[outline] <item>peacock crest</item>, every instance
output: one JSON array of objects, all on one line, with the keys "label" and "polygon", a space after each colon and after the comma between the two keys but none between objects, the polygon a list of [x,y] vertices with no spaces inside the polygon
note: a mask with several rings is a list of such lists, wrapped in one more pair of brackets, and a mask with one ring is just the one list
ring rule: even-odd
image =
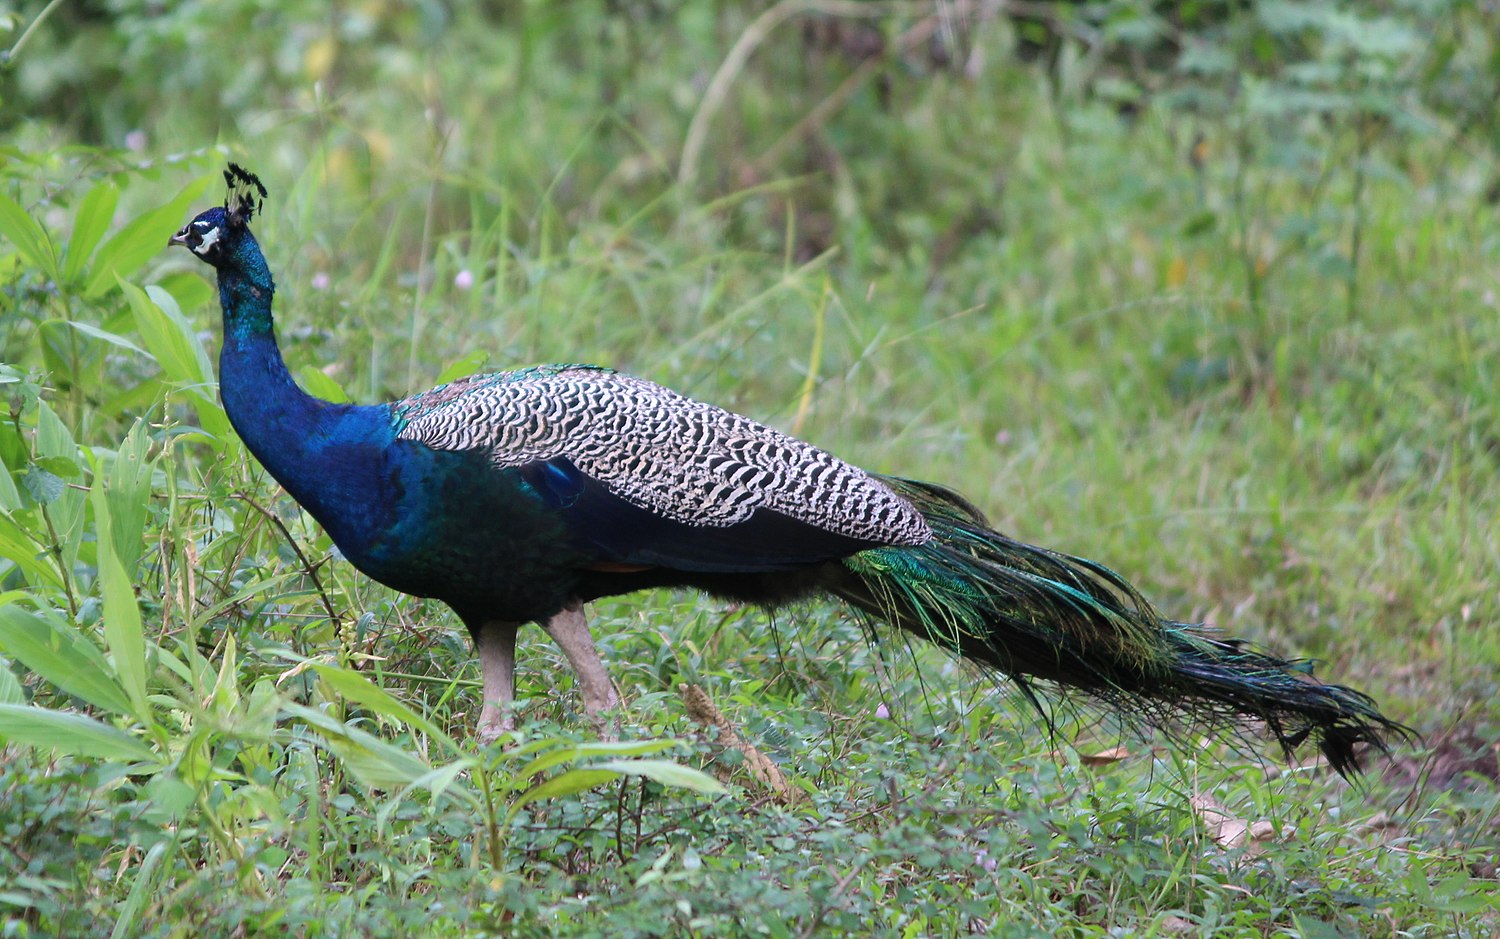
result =
[{"label": "peacock crest", "polygon": [[224,208],[231,227],[244,228],[261,209],[268,194],[267,190],[257,175],[253,174],[236,163],[230,162],[223,173],[227,188]]}]

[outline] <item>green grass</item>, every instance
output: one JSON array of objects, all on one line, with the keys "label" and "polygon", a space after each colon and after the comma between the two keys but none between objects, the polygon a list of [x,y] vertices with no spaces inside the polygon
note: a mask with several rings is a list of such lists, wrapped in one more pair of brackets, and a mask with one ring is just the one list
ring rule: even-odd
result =
[{"label": "green grass", "polygon": [[[1500,459],[1493,153],[1414,86],[1411,127],[1149,103],[1134,119],[1008,59],[1009,28],[1000,18],[966,20],[961,44],[990,54],[970,77],[909,53],[769,164],[756,161],[860,63],[783,25],[731,81],[693,186],[676,182],[683,137],[751,12],[518,6],[492,22],[424,7],[265,11],[230,3],[219,13],[121,14],[108,34],[62,7],[16,57],[0,207],[0,461],[0,731],[0,935],[960,935],[1491,936],[1497,908]],[[273,192],[257,231],[278,279],[278,331],[292,369],[326,392],[384,401],[462,371],[559,360],[607,363],[787,428],[865,467],[951,484],[1015,536],[1107,562],[1174,617],[1212,621],[1368,692],[1425,739],[1371,764],[1362,789],[1246,742],[1174,732],[1142,741],[1069,704],[1050,737],[1007,689],[889,635],[870,645],[857,622],[821,604],[771,616],[682,594],[648,593],[595,605],[598,644],[628,702],[624,740],[685,739],[658,757],[720,776],[728,796],[654,763],[521,805],[536,775],[517,752],[484,753],[464,741],[478,707],[477,672],[461,624],[441,606],[391,594],[331,556],[331,543],[223,429],[210,381],[218,311],[200,264],[152,246],[213,199],[226,155],[262,174]],[[560,753],[588,736],[561,654],[532,629],[520,649],[526,739]],[[772,757],[808,799],[785,807],[687,716],[677,685],[703,685],[744,738]],[[45,88],[66,88],[65,36],[113,50],[86,113],[49,109]],[[206,44],[240,29],[242,61]],[[154,224],[128,227],[202,179]],[[145,152],[114,149],[131,129],[145,130]],[[921,21],[876,19],[888,39]]]}]

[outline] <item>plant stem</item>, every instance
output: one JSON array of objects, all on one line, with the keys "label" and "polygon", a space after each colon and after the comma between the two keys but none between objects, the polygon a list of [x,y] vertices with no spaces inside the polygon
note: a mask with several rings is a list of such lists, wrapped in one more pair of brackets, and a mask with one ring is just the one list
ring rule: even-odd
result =
[{"label": "plant stem", "polygon": [[0,64],[7,66],[13,63],[32,34],[50,15],[54,9],[61,5],[61,0],[50,0],[46,7],[42,9],[8,51],[6,51],[0,60]]}]

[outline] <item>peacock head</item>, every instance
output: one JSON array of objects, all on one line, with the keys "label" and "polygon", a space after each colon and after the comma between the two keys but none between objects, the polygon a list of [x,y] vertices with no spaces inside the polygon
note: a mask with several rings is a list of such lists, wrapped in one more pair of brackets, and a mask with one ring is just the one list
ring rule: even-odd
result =
[{"label": "peacock head", "polygon": [[169,245],[186,246],[202,260],[218,269],[230,264],[237,255],[237,248],[242,240],[249,235],[248,223],[262,205],[267,192],[258,177],[234,163],[230,163],[224,173],[228,191],[224,204],[202,212],[169,239]]}]

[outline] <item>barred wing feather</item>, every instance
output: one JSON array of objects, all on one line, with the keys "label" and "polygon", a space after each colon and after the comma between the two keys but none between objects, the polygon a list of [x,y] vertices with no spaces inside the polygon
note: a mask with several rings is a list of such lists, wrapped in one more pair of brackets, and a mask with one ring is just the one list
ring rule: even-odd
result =
[{"label": "barred wing feather", "polygon": [[853,541],[871,544],[922,544],[932,536],[927,523],[912,504],[875,477],[812,446],[749,419],[684,396],[656,384],[603,369],[579,366],[555,366],[477,377],[441,387],[397,403],[398,436],[440,450],[485,451],[494,467],[519,467],[563,460],[622,501],[687,527],[727,528],[744,524],[763,509]]}]

